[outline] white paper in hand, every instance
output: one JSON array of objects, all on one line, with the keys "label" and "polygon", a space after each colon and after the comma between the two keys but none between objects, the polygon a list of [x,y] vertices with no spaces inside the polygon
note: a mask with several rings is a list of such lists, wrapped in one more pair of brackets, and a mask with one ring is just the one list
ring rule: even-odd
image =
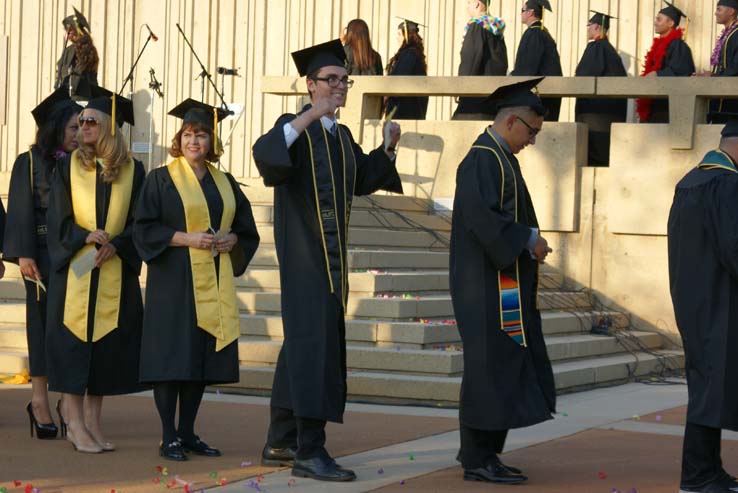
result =
[{"label": "white paper in hand", "polygon": [[70,267],[73,271],[76,277],[80,278],[86,274],[94,269],[95,265],[95,258],[97,251],[95,248],[91,248],[85,254],[81,256],[71,263]]},{"label": "white paper in hand", "polygon": [[386,152],[391,145],[391,124],[392,118],[397,110],[397,106],[395,106],[386,117],[383,129],[383,147]]},{"label": "white paper in hand", "polygon": [[220,241],[224,240],[231,231],[230,228],[226,228],[228,229],[218,231],[217,233],[214,233],[214,238],[213,242],[212,253],[213,257],[217,256],[220,253],[215,249],[215,244],[219,241]]}]

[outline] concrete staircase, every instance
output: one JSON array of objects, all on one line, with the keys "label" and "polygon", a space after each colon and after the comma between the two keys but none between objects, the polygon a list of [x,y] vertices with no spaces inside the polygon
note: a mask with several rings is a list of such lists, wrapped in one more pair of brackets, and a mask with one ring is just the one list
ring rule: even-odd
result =
[{"label": "concrete staircase", "polygon": [[[453,403],[458,401],[463,364],[461,341],[454,319],[448,284],[448,241],[451,225],[449,215],[431,213],[429,201],[400,197],[376,196],[356,199],[351,223],[349,264],[351,293],[347,310],[348,391],[352,398],[376,401]],[[683,355],[678,351],[664,349],[664,340],[659,334],[629,330],[629,314],[595,309],[596,302],[588,291],[567,289],[567,281],[558,273],[544,266],[541,277],[539,300],[547,346],[560,392],[617,383],[634,377],[683,366]],[[232,391],[266,394],[270,392],[274,367],[282,340],[280,282],[272,231],[272,208],[267,197],[257,196],[256,200],[249,194],[263,242],[248,270],[238,281],[238,295],[241,305],[240,382],[228,387]],[[9,266],[7,278],[0,283],[0,374],[17,372],[27,365],[24,323],[23,287],[13,266]],[[591,326],[608,324],[610,335],[592,335]]]}]

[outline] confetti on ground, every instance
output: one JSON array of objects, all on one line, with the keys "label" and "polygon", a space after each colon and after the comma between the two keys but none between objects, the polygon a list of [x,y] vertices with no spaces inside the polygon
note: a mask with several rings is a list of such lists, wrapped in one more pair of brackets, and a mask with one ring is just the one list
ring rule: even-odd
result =
[{"label": "confetti on ground", "polygon": [[252,461],[243,461],[240,466],[243,467],[248,467],[252,465]]},{"label": "confetti on ground", "polygon": [[405,480],[401,480],[400,483],[400,485],[404,485],[405,484]]},{"label": "confetti on ground", "polygon": [[637,490],[634,488],[630,488],[632,489],[628,490],[628,493],[637,493]]},{"label": "confetti on ground", "polygon": [[599,478],[603,480],[606,479],[607,476],[606,475],[603,471],[599,471],[598,474]]},{"label": "confetti on ground", "polygon": [[219,389],[216,389],[216,395],[219,395],[217,396],[221,395],[221,393]]},{"label": "confetti on ground", "polygon": [[382,474],[384,474],[384,470],[385,469],[382,468],[378,469],[377,473],[381,475]]},{"label": "confetti on ground", "polygon": [[177,481],[176,480],[172,480],[172,481],[166,484],[167,489],[171,489],[175,487],[177,485]]},{"label": "confetti on ground", "polygon": [[399,345],[397,346],[396,347],[396,351],[399,351],[397,352],[401,351],[401,347]]},{"label": "confetti on ground", "polygon": [[34,489],[31,483],[25,485],[25,490],[24,488],[25,493],[34,493]]},{"label": "confetti on ground", "polygon": [[218,473],[217,471],[213,471],[209,473],[209,477],[214,479],[218,477]]},{"label": "confetti on ground", "polygon": [[662,420],[662,416],[661,415],[657,415],[655,418],[657,422],[660,422]]},{"label": "confetti on ground", "polygon": [[568,413],[566,412],[562,412],[561,415],[565,417],[568,417]]},{"label": "confetti on ground", "polygon": [[229,484],[228,483],[227,479],[223,478],[222,478],[219,483],[222,486],[227,485],[225,484]]},{"label": "confetti on ground", "polygon": [[296,480],[294,479],[290,479],[288,482],[288,487],[290,487],[295,486],[296,482]]},{"label": "confetti on ground", "polygon": [[640,420],[640,416],[636,414],[637,415],[633,415],[633,419],[636,420]]},{"label": "confetti on ground", "polygon": [[411,461],[415,459],[414,455],[412,454],[409,455],[409,460],[411,460]]},{"label": "confetti on ground", "polygon": [[22,485],[22,482],[18,481],[13,481],[14,485],[14,487],[18,487]]},{"label": "confetti on ground", "polygon": [[156,477],[154,478],[152,478],[152,482],[156,484],[159,484],[160,482],[160,478]]},{"label": "confetti on ground", "polygon": [[5,487],[0,487],[0,493],[7,493],[7,488]]},{"label": "confetti on ground", "polygon": [[614,487],[611,489],[611,493],[621,493],[620,490]]}]

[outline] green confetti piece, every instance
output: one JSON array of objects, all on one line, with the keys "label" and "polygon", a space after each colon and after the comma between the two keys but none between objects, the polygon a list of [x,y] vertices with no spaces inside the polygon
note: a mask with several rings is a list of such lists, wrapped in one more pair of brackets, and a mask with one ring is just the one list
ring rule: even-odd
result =
[{"label": "green confetti piece", "polygon": [[409,455],[409,460],[411,460],[411,461],[415,459],[414,455],[412,454]]},{"label": "green confetti piece", "polygon": [[209,477],[214,479],[218,477],[218,472],[216,471],[212,471],[214,472],[209,473]]},{"label": "green confetti piece", "polygon": [[568,417],[568,413],[564,412],[560,413],[563,415],[561,416]]}]

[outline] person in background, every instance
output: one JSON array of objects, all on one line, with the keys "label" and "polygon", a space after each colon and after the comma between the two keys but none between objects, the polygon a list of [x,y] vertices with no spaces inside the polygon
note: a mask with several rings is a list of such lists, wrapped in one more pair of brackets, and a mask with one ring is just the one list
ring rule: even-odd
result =
[{"label": "person in background", "polygon": [[[409,20],[403,20],[398,27],[397,41],[401,45],[397,52],[390,60],[387,67],[387,76],[427,76],[427,66],[424,48],[423,40],[419,33],[420,24]],[[391,97],[387,99],[385,112],[386,116],[394,113],[393,118],[397,120],[407,119],[412,120],[425,120],[429,97],[417,97]]]},{"label": "person in background", "polygon": [[369,33],[369,29],[365,21],[361,19],[355,19],[350,21],[344,30],[341,40],[344,45],[345,54],[347,61],[346,68],[349,75],[383,75],[383,65],[381,56],[373,49]]},{"label": "person in background", "polygon": [[[489,0],[468,0],[465,5],[469,18],[465,27],[459,62],[458,76],[505,76],[508,69],[508,59],[506,46],[504,38],[505,23],[501,18],[488,15]],[[453,115],[452,120],[479,120],[490,121],[494,119],[494,107],[485,103],[486,97],[459,97],[458,105]]]},{"label": "person in background", "polygon": [[[90,26],[84,15],[75,8],[74,14],[64,18],[62,22],[65,32],[65,47],[58,62],[54,89],[66,87],[71,97],[82,97],[86,95],[80,93],[80,81],[84,79],[84,86],[98,86],[97,75],[99,60],[99,56],[92,39],[90,32]],[[72,43],[67,46],[68,41]]]}]

